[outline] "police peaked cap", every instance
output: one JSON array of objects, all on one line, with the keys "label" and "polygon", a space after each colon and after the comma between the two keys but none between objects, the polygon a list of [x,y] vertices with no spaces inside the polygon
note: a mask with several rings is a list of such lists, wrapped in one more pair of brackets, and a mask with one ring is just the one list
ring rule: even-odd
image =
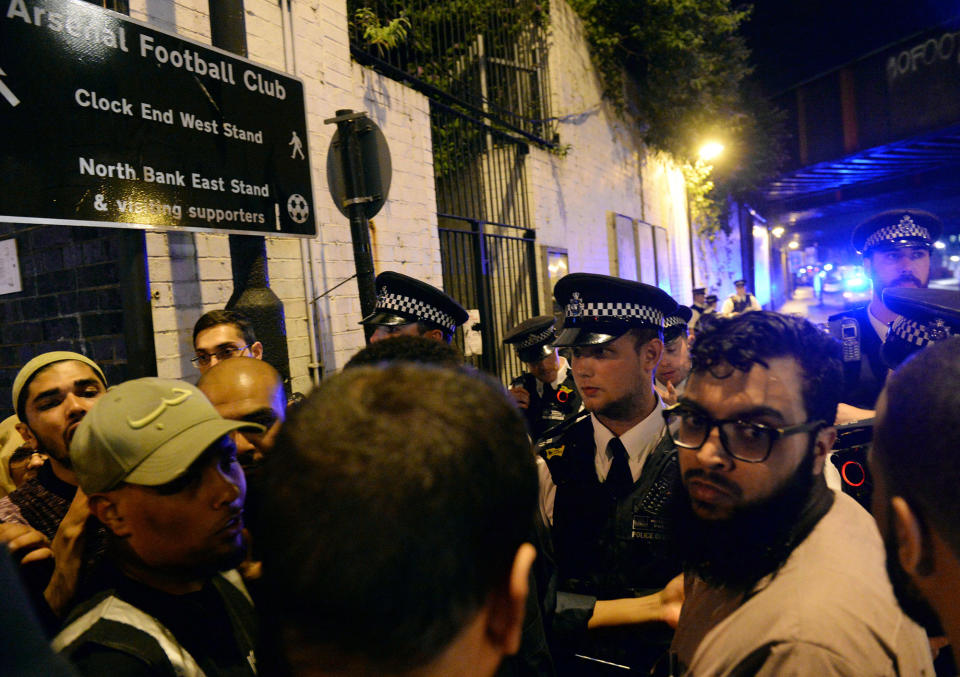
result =
[{"label": "police peaked cap", "polygon": [[377,276],[375,284],[377,295],[377,302],[373,312],[361,320],[361,324],[376,326],[395,326],[417,321],[432,323],[451,333],[468,319],[468,313],[460,304],[439,289],[414,278],[392,271],[385,271]]},{"label": "police peaked cap", "polygon": [[690,307],[683,305],[678,305],[677,310],[664,318],[664,341],[669,342],[684,334],[692,317],[693,312]]},{"label": "police peaked cap", "polygon": [[878,247],[922,246],[929,248],[941,235],[943,228],[940,219],[929,212],[910,209],[900,209],[880,213],[863,222],[855,228],[851,241],[857,252],[866,255]]},{"label": "police peaked cap", "polygon": [[692,293],[694,296],[699,295],[705,295],[706,291],[706,287],[704,287],[693,288]]},{"label": "police peaked cap", "polygon": [[535,363],[552,354],[554,349],[552,344],[556,337],[555,325],[556,321],[553,315],[540,315],[526,320],[508,331],[503,340],[503,344],[511,344],[516,347],[518,358],[522,361],[528,363]]},{"label": "police peaked cap", "polygon": [[555,299],[564,310],[564,320],[555,345],[562,346],[577,346],[602,344],[614,340],[633,328],[663,328],[664,318],[677,311],[677,303],[664,291],[654,286],[604,275],[585,273],[571,273],[558,280],[554,290]]},{"label": "police peaked cap", "polygon": [[734,281],[734,285],[737,286],[743,285],[744,287],[746,284],[746,280],[741,278]]},{"label": "police peaked cap", "polygon": [[882,297],[885,305],[900,315],[894,322],[882,347],[882,358],[889,368],[895,369],[910,355],[928,345],[954,335],[960,335],[960,292],[942,289],[889,288],[884,290]]}]

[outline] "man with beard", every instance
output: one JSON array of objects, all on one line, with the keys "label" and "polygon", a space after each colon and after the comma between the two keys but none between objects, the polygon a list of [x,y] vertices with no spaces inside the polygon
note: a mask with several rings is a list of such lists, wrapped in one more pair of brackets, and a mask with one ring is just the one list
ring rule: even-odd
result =
[{"label": "man with beard", "polygon": [[[905,612],[933,635],[940,635],[944,629],[952,647],[960,646],[960,540],[960,514],[955,497],[960,475],[957,451],[960,440],[960,391],[956,386],[960,377],[960,337],[952,336],[923,348],[890,376],[877,402],[874,441],[869,457],[869,464],[874,483],[872,510],[887,546],[887,564],[897,598]],[[957,315],[955,300],[952,314]]]},{"label": "man with beard", "polygon": [[28,447],[50,457],[40,469],[37,477],[0,500],[0,522],[26,523],[52,540],[76,493],[77,482],[69,455],[69,445],[78,424],[106,390],[106,379],[100,367],[86,356],[76,353],[61,351],[42,354],[29,361],[16,376],[12,392],[14,409],[20,422],[15,426]]},{"label": "man with beard", "polygon": [[80,486],[89,497],[90,512],[109,530],[108,560],[100,573],[100,592],[75,608],[52,645],[87,675],[255,675],[256,626],[253,605],[234,567],[244,558],[243,511],[246,486],[230,433],[242,429],[263,430],[259,425],[223,419],[197,388],[185,382],[147,377],[113,387],[80,423],[70,449]]},{"label": "man with beard", "polygon": [[560,426],[538,444],[542,518],[551,528],[556,551],[558,590],[553,614],[548,608],[547,620],[552,632],[558,674],[583,674],[582,656],[646,672],[666,651],[671,631],[662,623],[641,633],[635,624],[665,618],[659,593],[681,570],[671,542],[673,534],[667,514],[679,484],[676,455],[664,433],[661,405],[653,387],[653,375],[663,352],[663,320],[677,309],[675,301],[663,291],[649,285],[601,275],[574,273],[559,280],[553,293],[566,314],[555,345],[573,347],[572,370],[588,416],[582,416]]},{"label": "man with beard", "polygon": [[51,577],[50,572],[34,566],[26,580],[44,623],[53,628],[58,624],[56,616],[66,611],[77,585],[90,571],[102,555],[102,531],[84,529],[88,513],[85,496],[77,490],[77,482],[69,454],[69,445],[80,422],[106,390],[106,379],[100,367],[86,356],[73,352],[58,351],[41,354],[29,361],[16,376],[11,393],[18,421],[16,428],[27,447],[48,457],[34,477],[0,500],[0,522],[10,524],[4,533],[12,533],[12,524],[34,530],[52,543],[56,559],[56,567]]},{"label": "man with beard", "polygon": [[885,570],[883,544],[869,515],[850,496],[828,490],[822,475],[825,458],[836,437],[837,382],[841,373],[840,349],[836,342],[805,320],[762,311],[715,320],[692,346],[692,373],[680,403],[663,414],[678,452],[686,500],[681,504],[677,527],[683,535],[686,595],[672,649],[676,675],[933,675],[926,634],[898,609]]},{"label": "man with beard", "polygon": [[[844,377],[844,391],[840,401],[861,409],[872,410],[888,372],[880,354],[891,324],[898,315],[884,304],[882,292],[890,288],[927,287],[930,274],[930,251],[943,229],[940,220],[932,214],[920,210],[900,209],[879,214],[858,225],[852,236],[852,244],[863,256],[863,266],[873,283],[873,297],[868,305],[834,315],[829,318],[830,333],[843,345]],[[868,417],[871,412],[863,412],[860,417]]]}]

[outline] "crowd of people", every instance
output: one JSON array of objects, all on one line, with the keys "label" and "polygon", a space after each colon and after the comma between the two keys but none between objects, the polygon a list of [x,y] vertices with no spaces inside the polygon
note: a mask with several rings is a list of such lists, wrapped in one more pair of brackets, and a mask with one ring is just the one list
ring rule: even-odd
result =
[{"label": "crowd of people", "polygon": [[[506,387],[468,366],[452,340],[468,313],[442,290],[393,271],[378,275],[376,310],[365,318],[370,344],[302,401],[293,402],[244,315],[227,309],[199,318],[193,336],[198,382],[147,377],[109,385],[98,363],[72,351],[39,354],[22,366],[10,393],[15,415],[0,425],[5,497],[0,498],[1,675],[415,675],[419,676],[778,675],[955,675],[949,646],[960,641],[960,527],[953,492],[960,469],[954,450],[960,447],[960,306],[956,293],[927,289],[930,251],[940,227],[934,216],[905,209],[869,219],[853,236],[874,282],[874,301],[864,310],[835,317],[828,332],[801,318],[760,309],[743,280],[718,313],[700,287],[687,307],[657,287],[598,274],[569,273],[552,290],[562,314],[524,318],[504,336],[528,371]],[[873,417],[870,475],[873,515],[844,491],[831,471],[838,424]]]}]

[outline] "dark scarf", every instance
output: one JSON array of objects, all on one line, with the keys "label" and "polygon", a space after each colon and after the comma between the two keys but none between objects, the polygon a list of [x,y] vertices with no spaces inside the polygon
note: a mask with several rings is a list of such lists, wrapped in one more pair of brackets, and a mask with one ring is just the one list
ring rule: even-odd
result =
[{"label": "dark scarf", "polygon": [[681,538],[680,546],[685,570],[695,574],[713,586],[721,586],[747,592],[762,578],[779,570],[793,551],[809,534],[834,503],[833,492],[828,488],[822,475],[812,476],[813,453],[800,465],[791,480],[778,492],[761,503],[743,508],[728,520],[716,521],[701,520],[693,511],[686,490],[682,488],[682,500],[677,501],[678,509],[677,528]]}]

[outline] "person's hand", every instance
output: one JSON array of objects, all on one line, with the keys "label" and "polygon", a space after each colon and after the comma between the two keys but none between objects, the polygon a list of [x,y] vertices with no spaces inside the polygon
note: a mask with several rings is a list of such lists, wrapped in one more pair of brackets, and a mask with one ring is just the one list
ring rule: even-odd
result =
[{"label": "person's hand", "polygon": [[666,388],[666,394],[661,398],[666,406],[671,406],[677,403],[678,399],[678,395],[676,389],[671,381],[668,381]]},{"label": "person's hand", "polygon": [[680,574],[669,582],[659,594],[663,617],[662,620],[673,628],[677,627],[683,602],[685,597],[684,584],[684,575]]},{"label": "person's hand", "polygon": [[44,596],[51,609],[56,615],[61,616],[66,612],[75,594],[80,572],[83,562],[83,553],[86,540],[86,526],[90,513],[87,495],[78,487],[75,496],[54,537],[52,547],[55,560],[54,572],[44,592]]},{"label": "person's hand", "polygon": [[841,425],[864,420],[872,419],[876,413],[872,410],[858,408],[848,404],[840,402],[838,406],[835,425]]},{"label": "person's hand", "polygon": [[518,405],[521,409],[526,409],[529,407],[530,399],[530,394],[526,389],[521,386],[511,386],[509,391]]},{"label": "person's hand", "polygon": [[244,581],[250,581],[259,579],[262,575],[262,561],[254,560],[251,536],[248,528],[242,530],[244,540],[246,544],[246,552],[244,560],[236,567]]},{"label": "person's hand", "polygon": [[0,543],[5,544],[12,555],[22,565],[55,557],[50,542],[41,532],[27,525],[12,523],[0,524]]}]

